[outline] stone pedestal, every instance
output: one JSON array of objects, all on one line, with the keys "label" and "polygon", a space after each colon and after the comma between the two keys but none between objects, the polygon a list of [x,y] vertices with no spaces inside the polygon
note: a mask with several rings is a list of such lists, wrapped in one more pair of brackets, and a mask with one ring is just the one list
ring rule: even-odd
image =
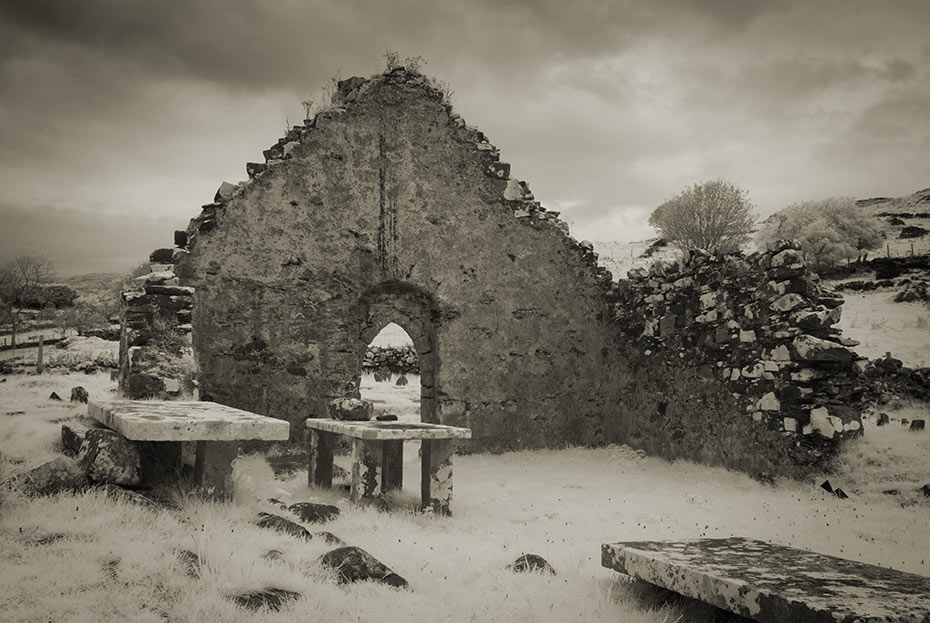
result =
[{"label": "stone pedestal", "polygon": [[382,447],[380,442],[357,439],[353,439],[352,446],[352,464],[350,498],[355,502],[372,499],[380,495],[382,491]]},{"label": "stone pedestal", "polygon": [[195,484],[219,496],[226,496],[232,492],[232,461],[237,457],[238,449],[238,442],[202,441],[197,441],[196,452],[196,458],[193,475]]},{"label": "stone pedestal", "polygon": [[451,514],[450,507],[452,495],[452,478],[453,474],[452,461],[453,444],[451,439],[424,439],[421,447],[422,457],[422,468],[421,490],[423,507],[430,507],[434,512],[446,515]]},{"label": "stone pedestal", "polygon": [[333,478],[333,452],[335,437],[333,433],[311,429],[310,434],[308,485],[312,486],[331,487]]}]

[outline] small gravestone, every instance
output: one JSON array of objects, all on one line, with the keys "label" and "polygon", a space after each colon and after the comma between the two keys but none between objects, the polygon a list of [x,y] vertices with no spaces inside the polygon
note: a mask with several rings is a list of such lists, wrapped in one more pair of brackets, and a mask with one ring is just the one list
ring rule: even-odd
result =
[{"label": "small gravestone", "polygon": [[358,547],[350,546],[334,549],[320,557],[320,563],[335,570],[340,583],[349,583],[368,580],[372,580],[384,583],[394,587],[407,588],[408,584],[407,580],[397,574],[366,551]]},{"label": "small gravestone", "polygon": [[301,521],[308,523],[322,523],[334,519],[339,516],[340,510],[337,506],[307,502],[299,502],[291,505],[286,509],[300,517]]},{"label": "small gravestone", "polygon": [[405,375],[401,375],[397,378],[396,382],[396,386],[405,386],[409,383]]},{"label": "small gravestone", "polygon": [[890,419],[887,413],[881,412],[883,413],[879,413],[877,422],[876,423],[877,426],[883,426],[889,423]]},{"label": "small gravestone", "polygon": [[313,538],[310,532],[304,527],[283,517],[276,515],[262,512],[257,525],[262,528],[271,529],[309,540]]},{"label": "small gravestone", "polygon": [[507,567],[507,568],[515,572],[535,572],[556,575],[554,568],[541,556],[534,554],[523,554]]},{"label": "small gravestone", "polygon": [[89,395],[86,389],[81,386],[77,386],[72,388],[70,396],[70,402],[76,402],[87,403]]},{"label": "small gravestone", "polygon": [[301,595],[294,591],[272,587],[268,587],[259,591],[255,591],[243,594],[237,595],[232,598],[237,605],[251,611],[257,611],[261,609],[265,609],[273,611],[279,611],[284,604],[293,600],[299,599]]},{"label": "small gravestone", "polygon": [[921,431],[925,429],[925,419],[915,419],[910,422],[909,430],[914,432]]},{"label": "small gravestone", "polygon": [[62,400],[60,396],[55,392],[54,391],[49,395],[49,399],[52,400],[56,401],[60,401]]}]

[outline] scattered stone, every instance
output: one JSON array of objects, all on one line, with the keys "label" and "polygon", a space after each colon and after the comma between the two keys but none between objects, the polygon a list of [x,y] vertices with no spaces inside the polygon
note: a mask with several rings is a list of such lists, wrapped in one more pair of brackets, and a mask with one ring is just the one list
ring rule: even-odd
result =
[{"label": "scattered stone", "polygon": [[535,572],[556,575],[554,568],[541,556],[534,554],[523,554],[511,564],[506,567],[515,572]]},{"label": "scattered stone", "polygon": [[79,451],[77,459],[91,481],[101,483],[109,483],[121,485],[137,485],[141,483],[141,454],[138,446],[115,431],[103,428],[92,428],[87,431]]},{"label": "scattered stone", "polygon": [[309,540],[313,538],[312,534],[304,527],[281,516],[262,512],[259,513],[260,519],[257,525],[262,528],[271,529],[289,534],[296,537]]},{"label": "scattered stone", "polygon": [[930,484],[925,484],[925,485],[921,487],[919,491],[926,497],[930,497]]},{"label": "scattered stone", "polygon": [[53,391],[49,396],[50,401],[51,400],[60,401],[62,400],[60,396],[57,393]]},{"label": "scattered stone", "polygon": [[925,429],[925,419],[915,419],[910,422],[909,430],[914,432],[921,431]]},{"label": "scattered stone", "polygon": [[273,549],[265,553],[263,556],[264,559],[273,562],[282,562],[285,558],[285,554],[279,550]]},{"label": "scattered stone", "polygon": [[360,421],[367,421],[371,419],[373,412],[373,406],[370,401],[354,398],[338,398],[329,403],[331,416],[335,419],[339,420]]},{"label": "scattered stone", "polygon": [[301,597],[300,593],[283,589],[271,587],[268,587],[261,590],[234,596],[231,599],[239,606],[254,612],[263,609],[274,611],[279,611],[284,604],[290,601],[298,599]]},{"label": "scattered stone", "polygon": [[177,555],[185,574],[189,577],[193,579],[199,578],[201,574],[201,567],[200,560],[197,554],[188,550],[178,550]]},{"label": "scattered stone", "polygon": [[342,583],[348,583],[369,580],[378,581],[395,587],[408,588],[408,582],[363,549],[353,546],[347,546],[332,550],[320,557],[320,563],[336,570],[338,579]]},{"label": "scattered stone", "polygon": [[890,489],[882,491],[883,494],[890,495],[899,495],[900,491],[897,489]]},{"label": "scattered stone", "polygon": [[333,545],[339,547],[345,546],[346,544],[342,539],[331,533],[327,531],[323,531],[319,532],[313,533],[313,538],[322,540],[325,544]]},{"label": "scattered stone", "polygon": [[398,376],[398,377],[395,384],[398,386],[406,386],[408,383],[406,376],[402,374],[402,375]]},{"label": "scattered stone", "polygon": [[79,422],[67,422],[62,424],[61,429],[62,444],[66,454],[72,456],[76,456],[79,452],[87,432],[91,427]]},{"label": "scattered stone", "polygon": [[907,226],[902,229],[899,235],[900,239],[917,238],[922,237],[930,233],[930,230],[917,226]]},{"label": "scattered stone", "polygon": [[58,492],[80,490],[87,486],[87,478],[84,471],[76,460],[63,456],[59,456],[13,479],[10,484],[26,493],[36,495],[50,495]]},{"label": "scattered stone", "polygon": [[824,490],[840,499],[848,499],[848,495],[840,488],[833,488],[829,480],[825,480],[820,486]]},{"label": "scattered stone", "polygon": [[398,416],[393,414],[383,414],[376,416],[376,421],[398,421]]},{"label": "scattered stone", "polygon": [[287,510],[288,505],[280,500],[276,498],[268,498],[268,502],[278,507],[283,510]]},{"label": "scattered stone", "polygon": [[882,412],[878,414],[878,419],[876,423],[877,426],[883,426],[889,423],[890,419],[887,413]]},{"label": "scattered stone", "polygon": [[307,502],[299,502],[291,505],[286,509],[300,517],[301,521],[308,523],[320,523],[332,520],[339,516],[340,510],[337,506]]},{"label": "scattered stone", "polygon": [[70,400],[72,402],[76,402],[87,403],[88,399],[88,392],[83,386],[77,386],[71,389]]}]

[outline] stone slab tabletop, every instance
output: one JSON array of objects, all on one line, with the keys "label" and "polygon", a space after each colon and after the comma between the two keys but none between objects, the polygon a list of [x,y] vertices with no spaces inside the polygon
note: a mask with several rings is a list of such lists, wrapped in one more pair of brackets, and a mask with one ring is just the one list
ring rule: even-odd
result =
[{"label": "stone slab tabletop", "polygon": [[608,543],[602,545],[602,565],[606,567],[761,622],[829,622],[844,623],[873,621],[930,623],[930,578],[756,540],[734,537],[719,539],[702,539],[674,542],[661,541]]},{"label": "stone slab tabletop", "polygon": [[428,439],[452,439],[471,438],[471,429],[426,423],[413,423],[394,421],[389,422],[371,421],[351,421],[317,418],[310,418],[305,421],[308,428],[334,433],[365,440],[405,440]]},{"label": "stone slab tabletop", "polygon": [[117,401],[88,401],[88,414],[92,418],[132,440],[159,441],[191,441],[288,440],[290,426],[288,422],[208,401],[176,401],[121,400]]}]

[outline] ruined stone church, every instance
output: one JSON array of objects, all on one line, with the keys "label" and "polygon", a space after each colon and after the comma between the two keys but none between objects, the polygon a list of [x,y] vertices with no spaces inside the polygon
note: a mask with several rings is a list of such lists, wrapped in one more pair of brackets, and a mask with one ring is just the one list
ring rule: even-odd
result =
[{"label": "ruined stone church", "polygon": [[[757,473],[791,473],[820,462],[843,436],[858,431],[858,412],[844,407],[854,384],[854,356],[837,343],[830,297],[808,273],[790,244],[750,258],[713,258],[699,254],[618,283],[598,262],[591,246],[574,240],[556,213],[545,210],[481,132],[465,124],[427,77],[400,68],[370,79],[354,78],[339,83],[333,107],[294,129],[264,153],[266,162],[247,165],[249,180],[237,186],[227,184],[176,239],[176,247],[152,254],[181,284],[174,290],[153,279],[144,297],[127,300],[128,314],[137,318],[168,317],[190,324],[202,398],[290,421],[294,440],[300,437],[306,417],[325,417],[331,399],[357,395],[366,346],[388,322],[400,325],[412,339],[420,359],[422,420],[472,428],[471,451],[625,443],[662,455],[722,464]],[[146,334],[124,322],[121,388],[128,389],[134,370],[132,349],[145,348]],[[801,353],[795,342],[799,336],[818,342]]]}]

